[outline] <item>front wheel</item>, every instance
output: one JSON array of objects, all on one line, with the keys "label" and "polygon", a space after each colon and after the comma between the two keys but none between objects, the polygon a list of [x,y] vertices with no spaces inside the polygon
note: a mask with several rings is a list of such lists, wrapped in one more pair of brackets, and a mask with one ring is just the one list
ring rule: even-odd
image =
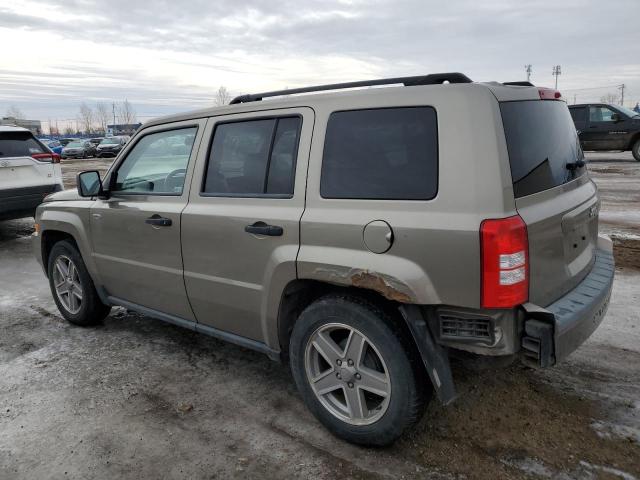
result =
[{"label": "front wheel", "polygon": [[640,138],[635,141],[635,142],[632,147],[632,154],[634,158],[636,161],[640,161]]},{"label": "front wheel", "polygon": [[74,244],[68,241],[64,240],[55,244],[50,252],[47,268],[50,286],[56,304],[60,312],[67,321],[82,326],[87,326],[97,324],[109,314],[111,307],[103,304],[99,298],[94,285],[81,256]]},{"label": "front wheel", "polygon": [[413,347],[401,330],[388,315],[376,306],[358,298],[332,295],[318,300],[304,310],[294,327],[290,343],[290,363],[295,381],[305,403],[314,415],[335,435],[350,442],[363,445],[382,446],[390,444],[421,417],[428,394],[429,385]]}]

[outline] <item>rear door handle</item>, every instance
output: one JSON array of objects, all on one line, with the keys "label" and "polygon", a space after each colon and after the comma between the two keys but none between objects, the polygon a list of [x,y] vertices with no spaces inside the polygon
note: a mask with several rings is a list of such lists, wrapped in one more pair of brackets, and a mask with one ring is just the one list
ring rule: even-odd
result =
[{"label": "rear door handle", "polygon": [[283,228],[279,226],[269,225],[262,221],[258,221],[253,224],[245,226],[244,230],[248,233],[259,235],[272,236],[283,236]]},{"label": "rear door handle", "polygon": [[146,219],[145,218],[145,223],[155,226],[171,226],[172,224],[172,220],[168,218],[161,217],[160,215],[156,214],[155,214],[150,217]]}]

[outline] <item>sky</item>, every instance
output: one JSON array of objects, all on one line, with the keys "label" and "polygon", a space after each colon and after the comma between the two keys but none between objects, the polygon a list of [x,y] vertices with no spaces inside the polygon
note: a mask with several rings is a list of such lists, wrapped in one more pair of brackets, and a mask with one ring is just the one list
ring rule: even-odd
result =
[{"label": "sky", "polygon": [[28,118],[63,122],[77,118],[81,103],[130,101],[141,122],[160,115],[212,106],[218,87],[225,86],[232,95],[317,84],[460,70],[476,81],[509,81],[526,79],[525,64],[532,64],[532,83],[553,87],[552,66],[562,65],[557,85],[569,102],[598,101],[604,94],[619,95],[618,85],[625,83],[625,105],[632,106],[640,100],[640,0],[563,0],[526,2],[517,0],[133,0],[0,0],[0,117],[13,105]]}]

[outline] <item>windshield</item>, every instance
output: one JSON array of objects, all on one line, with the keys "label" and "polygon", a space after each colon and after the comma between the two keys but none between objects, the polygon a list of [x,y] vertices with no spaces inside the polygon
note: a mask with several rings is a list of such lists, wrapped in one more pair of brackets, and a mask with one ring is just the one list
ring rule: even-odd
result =
[{"label": "windshield", "polygon": [[83,147],[83,142],[75,141],[73,142],[71,142],[68,144],[67,145],[68,148],[78,148]]},{"label": "windshield", "polygon": [[118,138],[108,138],[103,140],[99,143],[102,145],[117,144],[119,144],[120,143]]},{"label": "windshield", "polygon": [[640,116],[640,114],[632,110],[625,107],[620,106],[616,106],[617,109],[619,110],[624,114],[630,117]]},{"label": "windshield", "polygon": [[532,194],[564,184],[585,173],[586,167],[571,168],[574,163],[584,159],[574,124],[566,104],[560,101],[534,100],[526,101],[502,102],[500,106],[509,156],[514,192],[516,198]]}]

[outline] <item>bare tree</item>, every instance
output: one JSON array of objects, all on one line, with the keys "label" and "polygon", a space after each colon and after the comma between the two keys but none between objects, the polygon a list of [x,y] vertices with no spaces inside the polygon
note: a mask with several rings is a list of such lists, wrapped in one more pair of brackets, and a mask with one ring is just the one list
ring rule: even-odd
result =
[{"label": "bare tree", "polygon": [[18,120],[21,120],[25,118],[24,114],[23,113],[17,106],[13,105],[12,105],[7,109],[6,116],[9,117],[14,118]]},{"label": "bare tree", "polygon": [[231,99],[231,96],[229,92],[225,86],[220,86],[217,92],[215,97],[214,102],[216,106],[221,106],[225,105],[229,103]]},{"label": "bare tree", "polygon": [[109,109],[106,103],[102,102],[97,102],[95,108],[95,113],[96,121],[102,133],[106,133],[109,120],[111,118]]},{"label": "bare tree", "polygon": [[131,124],[136,123],[136,112],[132,104],[126,99],[117,106],[117,112],[118,120],[120,124]]},{"label": "bare tree", "polygon": [[603,103],[616,104],[618,103],[619,99],[618,95],[611,93],[609,93],[601,97],[600,101]]},{"label": "bare tree", "polygon": [[87,104],[83,102],[80,106],[78,120],[79,120],[79,124],[83,130],[87,133],[91,133],[93,128],[94,116],[94,112]]}]

